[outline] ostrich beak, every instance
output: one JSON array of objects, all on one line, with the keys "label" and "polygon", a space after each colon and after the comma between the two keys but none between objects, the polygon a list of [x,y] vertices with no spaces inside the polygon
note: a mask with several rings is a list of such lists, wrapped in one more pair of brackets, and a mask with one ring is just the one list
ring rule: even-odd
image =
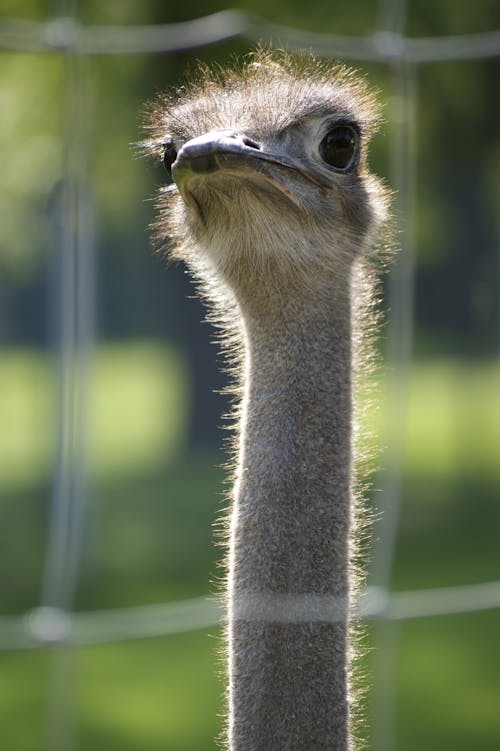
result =
[{"label": "ostrich beak", "polygon": [[185,198],[184,183],[187,178],[197,175],[206,175],[222,170],[250,169],[260,173],[297,205],[298,200],[279,178],[278,171],[266,169],[266,165],[275,165],[283,169],[295,172],[324,191],[332,187],[325,177],[307,167],[301,162],[285,155],[277,155],[263,150],[257,142],[240,132],[229,130],[220,130],[210,132],[185,143],[179,151],[176,159],[172,166],[172,177]]}]

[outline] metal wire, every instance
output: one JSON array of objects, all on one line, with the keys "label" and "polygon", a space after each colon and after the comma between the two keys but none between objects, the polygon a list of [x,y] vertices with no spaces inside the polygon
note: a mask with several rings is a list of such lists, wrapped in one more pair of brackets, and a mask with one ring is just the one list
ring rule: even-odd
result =
[{"label": "metal wire", "polygon": [[57,328],[54,335],[53,348],[58,370],[58,444],[46,559],[42,590],[42,603],[47,606],[68,608],[72,605],[79,565],[80,539],[84,525],[86,444],[87,365],[93,337],[94,295],[93,251],[94,247],[93,227],[94,223],[87,180],[84,173],[85,155],[88,145],[87,125],[91,120],[89,113],[88,78],[85,74],[85,58],[69,55],[66,66],[66,120],[64,141],[66,150],[64,172],[54,203],[55,247],[53,262],[55,268],[53,296],[58,300]]},{"label": "metal wire", "polygon": [[[58,444],[42,590],[41,606],[38,612],[46,616],[39,622],[48,633],[58,625],[49,613],[69,612],[73,606],[79,573],[87,494],[86,483],[86,462],[87,364],[93,337],[94,295],[94,276],[93,259],[95,242],[86,168],[88,163],[90,106],[88,59],[70,52],[65,55],[64,120],[64,152],[63,175],[54,203],[55,215],[55,285],[52,296],[58,300],[58,313],[53,346],[58,367]],[[71,751],[75,743],[75,714],[76,702],[75,657],[67,641],[51,638],[52,653],[47,712],[45,745],[48,751]],[[67,11],[75,10],[71,0],[64,0]]]},{"label": "metal wire", "polygon": [[[414,332],[414,300],[416,173],[416,66],[406,59],[398,59],[391,64],[392,92],[390,108],[390,120],[392,131],[390,161],[391,184],[395,187],[396,207],[400,228],[400,248],[390,276],[388,294],[391,306],[389,333],[387,391],[387,440],[391,449],[388,453],[388,464],[377,485],[381,490],[377,497],[382,499],[377,510],[378,523],[374,530],[374,546],[370,580],[382,596],[390,590],[398,535],[402,497],[405,433]],[[374,751],[395,751],[397,744],[396,702],[399,629],[392,621],[378,623],[375,632],[374,672],[378,677],[372,695],[373,706],[372,743]],[[406,0],[379,0],[379,26],[381,33],[394,39],[403,32],[406,22]]]},{"label": "metal wire", "polygon": [[[51,607],[39,607],[22,616],[0,616],[0,651],[23,649],[27,650],[64,644],[78,646],[162,637],[212,628],[224,622],[226,610],[219,598],[208,596],[175,602],[99,611],[74,613]],[[500,608],[500,580],[472,585],[391,593],[378,587],[369,587],[359,601],[356,617],[385,622],[397,622],[419,619],[494,610]],[[329,610],[333,615],[337,610],[333,601]],[[297,606],[295,597],[291,606],[296,612]],[[279,604],[281,611],[287,608],[281,600]],[[333,616],[325,620],[336,620]]]},{"label": "metal wire", "polygon": [[187,50],[228,40],[237,37],[242,37],[254,42],[283,43],[291,50],[306,49],[326,56],[369,62],[388,62],[399,60],[416,63],[423,63],[491,58],[500,55],[500,31],[432,38],[407,38],[397,31],[382,30],[365,37],[361,37],[314,33],[268,22],[262,18],[240,10],[227,10],[189,21],[163,25],[123,26],[83,26],[77,19],[61,17],[42,23],[14,20],[6,20],[0,23],[0,49],[22,52],[62,51],[90,55],[141,54]]}]

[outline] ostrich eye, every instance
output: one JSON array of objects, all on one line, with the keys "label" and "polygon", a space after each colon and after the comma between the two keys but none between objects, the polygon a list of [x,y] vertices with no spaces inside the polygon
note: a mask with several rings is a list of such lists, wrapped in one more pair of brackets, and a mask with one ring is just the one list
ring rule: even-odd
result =
[{"label": "ostrich eye", "polygon": [[177,155],[177,150],[172,140],[162,144],[164,149],[163,156],[163,163],[167,172],[170,178],[172,175],[172,165],[176,159]]},{"label": "ostrich eye", "polygon": [[321,142],[319,148],[320,155],[327,164],[339,170],[345,171],[353,165],[358,149],[358,133],[352,126],[346,125],[338,125],[328,132]]}]

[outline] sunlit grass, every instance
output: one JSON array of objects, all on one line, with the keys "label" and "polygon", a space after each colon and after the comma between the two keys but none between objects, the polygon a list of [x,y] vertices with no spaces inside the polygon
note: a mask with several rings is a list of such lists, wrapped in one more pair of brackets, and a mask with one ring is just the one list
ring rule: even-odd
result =
[{"label": "sunlit grass", "polygon": [[406,751],[416,751],[423,748],[433,751],[451,748],[461,751],[472,749],[487,749],[493,751],[499,746],[500,734],[500,685],[498,679],[500,668],[500,652],[494,648],[500,627],[500,612],[494,611],[489,613],[469,614],[452,617],[410,622],[402,626],[399,657],[398,704],[400,710],[399,725],[400,748]]},{"label": "sunlit grass", "polygon": [[[500,468],[498,464],[498,448],[500,444],[500,360],[469,360],[435,359],[413,361],[407,375],[402,376],[382,367],[375,389],[375,399],[372,387],[366,388],[368,405],[363,411],[362,433],[367,430],[369,439],[383,448],[379,460],[382,468],[391,462],[385,456],[403,449],[402,458],[406,473],[436,478],[448,478],[456,474],[496,473],[500,481]],[[363,400],[364,394],[362,385],[358,396]]]},{"label": "sunlit grass", "polygon": [[[64,701],[57,714],[60,728],[73,727],[78,749],[105,749],[114,751],[215,751],[214,737],[220,732],[223,689],[219,670],[217,628],[210,633],[202,632],[136,642],[89,647],[55,657],[68,660],[69,673],[77,683],[68,687],[68,717]],[[20,751],[38,751],[45,746],[48,728],[47,723],[54,677],[50,651],[0,654],[0,722],[2,729],[2,748]]]},{"label": "sunlit grass", "polygon": [[[134,473],[171,460],[183,445],[188,393],[187,376],[180,353],[160,342],[139,342],[125,344],[99,345],[85,364],[86,378],[81,414],[75,409],[74,414],[80,422],[75,424],[75,430],[80,429],[90,473],[99,476]],[[0,444],[0,487],[19,487],[36,484],[49,478],[53,472],[58,444],[57,430],[60,411],[61,385],[54,360],[46,353],[32,349],[3,350],[0,360],[0,422],[3,427],[3,438]]]},{"label": "sunlit grass", "polygon": [[0,442],[0,487],[23,485],[47,474],[54,457],[57,420],[55,394],[55,377],[49,359],[35,349],[14,349],[1,351],[0,360],[0,423],[3,427]]},{"label": "sunlit grass", "polygon": [[48,652],[24,652],[0,653],[0,722],[2,738],[2,746],[7,749],[15,749],[19,751],[38,751],[43,745],[43,739],[46,728],[50,666],[50,657]]},{"label": "sunlit grass", "polygon": [[418,362],[414,364],[411,371],[406,440],[406,463],[408,471],[448,476],[463,473],[496,473],[500,479],[500,467],[498,460],[500,441],[500,361],[483,362],[444,360]]},{"label": "sunlit grass", "polygon": [[93,647],[82,650],[80,654],[80,687],[83,747],[93,748],[92,741],[107,737],[116,739],[106,748],[127,749],[170,749],[177,751],[203,751],[216,748],[213,739],[220,729],[221,702],[223,689],[218,677],[217,662],[217,641],[204,632],[184,635],[146,642]]},{"label": "sunlit grass", "polygon": [[184,444],[188,393],[188,375],[179,352],[159,342],[146,343],[105,345],[98,349],[90,371],[89,406],[90,411],[88,445],[91,472],[99,475],[129,473],[172,460]]}]

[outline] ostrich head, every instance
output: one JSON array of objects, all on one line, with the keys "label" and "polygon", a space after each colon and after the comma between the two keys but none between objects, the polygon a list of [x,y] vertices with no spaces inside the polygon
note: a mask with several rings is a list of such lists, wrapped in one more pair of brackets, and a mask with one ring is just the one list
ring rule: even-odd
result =
[{"label": "ostrich head", "polygon": [[196,84],[176,96],[162,99],[154,105],[147,148],[163,161],[174,182],[163,191],[160,201],[159,238],[170,240],[170,254],[185,260],[202,280],[216,278],[239,298],[258,289],[316,288],[315,281],[339,274],[371,250],[386,214],[387,194],[380,182],[368,172],[366,160],[367,143],[378,122],[376,101],[360,78],[341,65],[332,67],[309,58],[259,51],[234,72],[199,70]]}]

